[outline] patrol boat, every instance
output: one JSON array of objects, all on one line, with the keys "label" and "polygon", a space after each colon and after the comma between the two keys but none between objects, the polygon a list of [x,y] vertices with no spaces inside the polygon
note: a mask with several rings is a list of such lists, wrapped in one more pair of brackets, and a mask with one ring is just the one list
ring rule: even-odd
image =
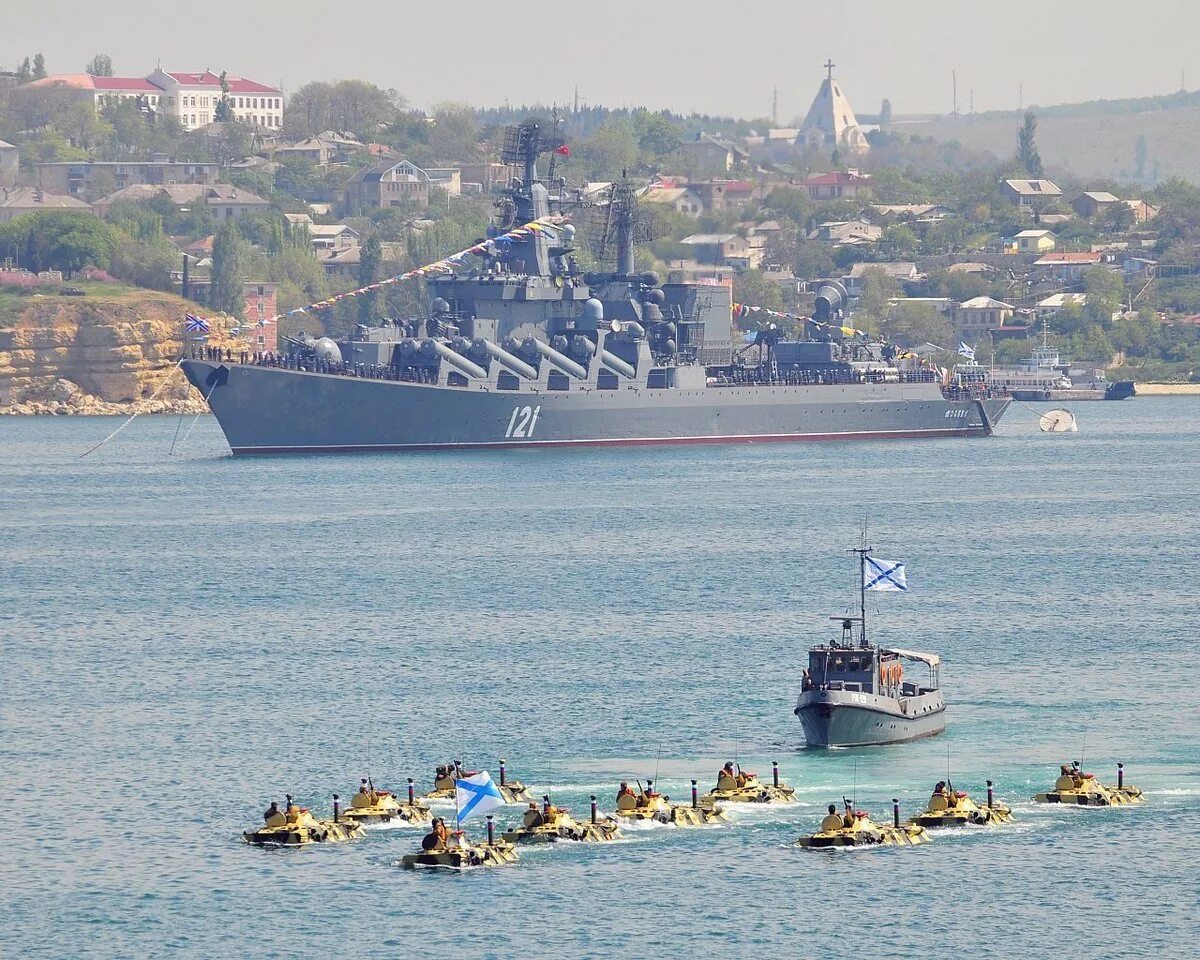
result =
[{"label": "patrol boat", "polygon": [[[865,601],[868,584],[867,568],[872,548],[863,546],[852,551],[860,557],[860,608],[858,617],[832,617],[842,622],[842,641],[810,648],[794,715],[800,719],[809,747],[844,747],[899,743],[935,735],[944,731],[945,704],[940,687],[940,657],[936,654],[896,648],[885,648],[868,642]],[[905,675],[905,662],[921,664],[924,675],[914,679]]]},{"label": "patrol boat", "polygon": [[362,836],[364,827],[358,822],[341,817],[339,796],[335,794],[333,798],[333,819],[317,820],[308,809],[295,804],[291,795],[286,795],[286,806],[284,811],[279,811],[274,802],[264,817],[264,826],[242,832],[245,842],[260,846],[276,845],[285,846],[300,846],[317,843],[341,842]]},{"label": "patrol boat", "polygon": [[[195,344],[180,365],[205,399],[235,455],[484,448],[968,437],[990,436],[1011,400],[942,381],[932,369],[904,366],[894,349],[839,324],[847,293],[835,279],[819,283],[812,340],[785,340],[774,327],[760,331],[755,358],[734,348],[731,289],[716,282],[661,282],[657,274],[635,270],[634,249],[639,229],[637,193],[630,182],[615,185],[602,208],[607,250],[615,250],[614,269],[586,274],[579,266],[575,224],[565,222],[572,211],[586,208],[585,194],[554,175],[553,163],[564,142],[554,126],[531,120],[507,131],[503,157],[519,174],[503,196],[488,239],[437,264],[440,276],[429,280],[429,317],[357,326],[349,336],[295,337],[285,353],[264,350],[238,357]],[[551,170],[544,180],[537,169],[540,155],[551,155]]]}]

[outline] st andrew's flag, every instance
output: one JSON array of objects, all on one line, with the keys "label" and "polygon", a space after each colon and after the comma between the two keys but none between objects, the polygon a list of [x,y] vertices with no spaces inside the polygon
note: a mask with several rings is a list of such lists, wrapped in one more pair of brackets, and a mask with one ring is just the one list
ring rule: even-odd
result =
[{"label": "st andrew's flag", "polygon": [[206,333],[210,332],[210,325],[208,321],[198,316],[189,313],[185,315],[185,327],[188,332]]},{"label": "st andrew's flag", "polygon": [[975,350],[963,341],[960,341],[957,353],[972,362],[975,358]]},{"label": "st andrew's flag", "polygon": [[883,560],[869,555],[865,558],[864,573],[864,586],[865,590],[878,591],[905,592],[908,590],[905,572],[905,566],[903,562]]},{"label": "st andrew's flag", "polygon": [[492,780],[487,771],[473,774],[464,778],[456,779],[456,798],[457,818],[460,822],[471,816],[485,813],[499,806],[503,806],[505,802],[498,788]]}]

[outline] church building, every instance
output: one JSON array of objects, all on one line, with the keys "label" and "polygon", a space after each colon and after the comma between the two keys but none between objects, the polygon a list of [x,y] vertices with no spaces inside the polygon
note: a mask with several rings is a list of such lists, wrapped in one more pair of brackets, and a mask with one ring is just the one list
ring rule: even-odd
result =
[{"label": "church building", "polygon": [[844,153],[859,155],[869,151],[869,145],[852,109],[838,81],[833,78],[834,63],[830,60],[824,65],[828,75],[821,85],[802,125],[797,141],[811,147],[831,149],[835,148]]}]

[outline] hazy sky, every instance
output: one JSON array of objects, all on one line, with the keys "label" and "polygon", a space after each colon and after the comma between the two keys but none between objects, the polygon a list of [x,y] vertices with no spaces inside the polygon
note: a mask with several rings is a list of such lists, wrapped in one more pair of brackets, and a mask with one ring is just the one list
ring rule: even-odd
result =
[{"label": "hazy sky", "polygon": [[[576,85],[585,101],[752,117],[769,115],[772,86],[779,86],[781,121],[806,112],[829,56],[855,109],[873,113],[887,96],[897,113],[950,111],[952,69],[958,69],[959,110],[966,111],[972,87],[976,110],[1017,108],[1019,83],[1027,105],[1169,93],[1179,89],[1182,69],[1189,88],[1200,88],[1200,60],[1194,52],[1200,29],[1200,4],[1154,0],[1134,6],[1109,0],[1080,3],[981,3],[977,0],[860,0],[657,3],[610,0],[603,2],[427,2],[251,0],[238,4],[149,6],[142,0],[5,0],[0,30],[0,67],[14,70],[24,56],[42,51],[51,72],[80,72],[93,53],[109,53],[118,75],[146,75],[161,59],[166,69],[227,71],[294,90],[309,80],[359,77],[401,91],[415,106],[456,99],[476,105],[569,100]],[[548,11],[553,18],[538,26],[532,10]],[[184,19],[172,11],[199,12]]]}]

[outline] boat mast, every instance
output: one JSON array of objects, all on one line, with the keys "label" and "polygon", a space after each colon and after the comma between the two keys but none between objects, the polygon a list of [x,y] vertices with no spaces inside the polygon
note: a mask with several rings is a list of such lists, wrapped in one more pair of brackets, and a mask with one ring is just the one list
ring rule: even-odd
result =
[{"label": "boat mast", "polygon": [[867,647],[867,633],[865,611],[865,592],[866,588],[865,577],[865,557],[870,554],[872,548],[865,545],[865,537],[861,546],[850,551],[859,555],[860,565],[859,575],[860,609],[860,646]]}]

